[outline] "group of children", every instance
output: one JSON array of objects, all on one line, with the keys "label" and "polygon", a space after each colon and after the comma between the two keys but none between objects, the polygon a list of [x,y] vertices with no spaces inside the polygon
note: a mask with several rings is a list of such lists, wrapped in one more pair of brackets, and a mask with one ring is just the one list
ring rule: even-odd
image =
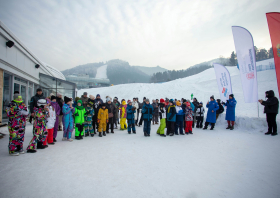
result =
[{"label": "group of children", "polygon": [[[143,132],[146,137],[150,137],[151,123],[155,120],[154,116],[157,111],[160,119],[160,125],[156,133],[163,137],[177,135],[193,134],[194,123],[196,120],[196,128],[202,128],[204,119],[205,110],[202,102],[198,103],[195,97],[192,102],[186,100],[160,99],[159,103],[150,104],[150,100],[144,97],[143,103],[139,103],[136,99],[126,101],[123,99],[120,104],[116,96],[113,101],[108,95],[104,104],[99,94],[95,98],[91,96],[88,99],[86,93],[80,98],[76,98],[74,103],[71,98],[64,96],[64,103],[62,106],[63,119],[62,117],[63,127],[63,141],[73,142],[72,133],[75,128],[75,140],[81,140],[86,136],[94,137],[96,133],[95,129],[98,128],[99,137],[106,136],[111,126],[111,133],[114,133],[114,129],[117,128],[117,121],[120,125],[120,130],[127,130],[128,134],[135,133],[138,120],[140,120],[139,125],[144,122]],[[45,99],[39,99],[33,110],[33,136],[27,148],[27,153],[35,153],[36,149],[44,149],[50,145],[54,145],[56,140],[53,135],[54,131],[57,131],[58,125],[58,116],[60,115],[61,109],[56,100],[56,97],[53,95]],[[8,128],[10,133],[9,150],[10,155],[18,155],[24,153],[22,143],[23,145],[26,122],[26,119],[29,113],[27,108],[19,94],[15,94],[13,99],[6,110],[9,120]],[[206,106],[208,109],[205,125],[203,129],[206,129],[210,122],[212,131],[216,121],[216,112],[219,108],[218,104],[212,95]],[[165,136],[165,128],[168,129]]]}]

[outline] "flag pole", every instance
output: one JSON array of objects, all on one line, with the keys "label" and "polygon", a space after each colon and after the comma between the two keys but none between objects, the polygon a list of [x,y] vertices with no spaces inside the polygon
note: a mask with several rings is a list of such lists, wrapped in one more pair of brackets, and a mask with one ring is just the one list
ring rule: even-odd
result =
[{"label": "flag pole", "polygon": [[258,118],[259,116],[259,102],[257,102],[258,114]]}]

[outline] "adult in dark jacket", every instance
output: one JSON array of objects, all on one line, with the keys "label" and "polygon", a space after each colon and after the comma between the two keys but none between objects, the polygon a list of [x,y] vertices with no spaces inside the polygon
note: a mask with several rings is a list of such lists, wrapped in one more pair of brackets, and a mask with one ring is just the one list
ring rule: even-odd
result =
[{"label": "adult in dark jacket", "polygon": [[142,115],[144,122],[144,129],[143,127],[144,132],[144,136],[150,136],[151,124],[153,112],[154,110],[152,106],[149,101],[149,99],[146,99],[143,107],[142,108]]},{"label": "adult in dark jacket", "polygon": [[37,103],[37,101],[41,99],[45,99],[45,97],[43,93],[41,88],[38,88],[36,91],[36,95],[31,98],[30,103],[30,112],[32,117],[34,117],[34,107],[38,108]]},{"label": "adult in dark jacket", "polygon": [[169,100],[169,105],[167,109],[167,135],[173,136],[175,132],[176,115],[176,109],[174,103],[172,99]]},{"label": "adult in dark jacket", "polygon": [[84,92],[80,99],[83,103],[84,108],[86,108],[88,103],[89,98],[87,96],[87,92]]},{"label": "adult in dark jacket", "polygon": [[217,99],[216,102],[218,103],[219,107],[219,108],[216,112],[216,121],[218,119],[219,115],[223,113],[224,112],[224,108],[222,104],[220,99]]},{"label": "adult in dark jacket", "polygon": [[152,105],[154,109],[153,119],[152,117],[153,125],[155,124],[158,124],[158,117],[159,113],[158,102],[157,104],[155,100],[154,99]]},{"label": "adult in dark jacket", "polygon": [[136,101],[138,104],[137,115],[137,119],[135,123],[136,126],[138,126],[138,122],[140,119],[139,120],[140,108],[140,104],[141,104],[138,99],[138,97],[136,97]]},{"label": "adult in dark jacket", "polygon": [[109,120],[107,124],[106,132],[109,133],[109,126],[111,129],[111,133],[114,133],[114,129],[115,117],[116,110],[114,104],[112,102],[110,97],[107,97],[106,101],[107,99],[106,107],[108,110],[108,114]]},{"label": "adult in dark jacket", "polygon": [[117,97],[115,97],[113,103],[113,104],[115,107],[115,112],[114,121],[115,127],[113,128],[117,129],[117,125],[119,122],[119,112],[120,102],[119,102]]},{"label": "adult in dark jacket", "polygon": [[204,128],[202,129],[205,130],[206,130],[209,124],[210,123],[211,123],[211,127],[210,130],[213,130],[216,122],[216,112],[219,108],[218,104],[217,103],[214,98],[214,96],[211,96],[210,98],[210,102],[208,102],[206,106],[208,109],[207,116]]},{"label": "adult in dark jacket", "polygon": [[264,134],[266,135],[270,135],[271,134],[273,136],[277,135],[277,128],[276,117],[278,113],[279,106],[279,102],[277,98],[276,98],[273,90],[268,90],[270,91],[265,92],[267,99],[266,101],[260,100],[259,101],[263,106],[264,104],[264,113],[266,113],[266,115],[268,126],[268,132]]},{"label": "adult in dark jacket", "polygon": [[226,129],[234,130],[232,129],[234,129],[235,117],[235,110],[237,102],[235,99],[233,94],[230,94],[229,96],[229,100],[226,101],[225,106],[227,107],[226,112],[226,116],[225,120],[226,119],[228,123],[228,127]]},{"label": "adult in dark jacket", "polygon": [[60,113],[58,117],[59,118],[58,131],[62,131],[62,125],[63,127],[62,120],[63,114],[62,109],[64,104],[64,100],[62,99],[62,95],[59,93],[57,93],[57,97],[56,100],[60,107]]},{"label": "adult in dark jacket", "polygon": [[136,107],[132,106],[132,103],[129,99],[128,104],[126,109],[127,113],[127,119],[128,129],[127,127],[128,131],[128,134],[131,134],[131,128],[134,134],[136,134],[135,123],[135,117]]}]

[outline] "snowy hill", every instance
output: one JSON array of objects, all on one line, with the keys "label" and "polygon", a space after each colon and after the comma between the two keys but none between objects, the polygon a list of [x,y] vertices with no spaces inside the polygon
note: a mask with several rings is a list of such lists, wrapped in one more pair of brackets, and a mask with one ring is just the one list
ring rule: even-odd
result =
[{"label": "snowy hill", "polygon": [[[214,95],[217,100],[219,97],[218,87],[217,85],[214,68],[211,68],[198,74],[188,77],[160,84],[147,84],[139,83],[118,85],[106,88],[101,88],[81,90],[77,93],[80,95],[85,91],[93,95],[100,94],[103,99],[108,95],[112,97],[118,96],[119,100],[123,98],[127,100],[137,96],[141,102],[144,96],[150,99],[158,99],[167,97],[170,98],[175,98],[179,99],[182,98],[190,99],[191,92],[198,100],[203,102],[205,106],[211,95]],[[231,75],[232,85],[233,92],[237,101],[236,116],[246,120],[249,117],[256,117],[259,123],[246,123],[250,126],[243,126],[247,128],[253,125],[259,126],[259,124],[265,125],[265,114],[263,114],[263,106],[259,105],[259,114],[262,119],[258,119],[258,114],[257,103],[245,103],[244,100],[240,76],[237,67],[227,67]],[[265,99],[265,91],[273,89],[277,98],[279,95],[277,87],[275,70],[265,70],[267,71],[258,72],[258,81],[259,99]]]},{"label": "snowy hill", "polygon": [[168,70],[159,66],[155,67],[151,67],[139,66],[131,66],[136,68],[138,69],[146,74],[150,76],[152,76],[154,73],[167,71]]}]

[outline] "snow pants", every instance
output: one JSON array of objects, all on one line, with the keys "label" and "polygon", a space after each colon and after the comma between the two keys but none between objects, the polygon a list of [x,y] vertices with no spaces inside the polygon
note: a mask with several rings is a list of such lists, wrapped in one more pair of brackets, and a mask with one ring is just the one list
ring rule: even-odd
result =
[{"label": "snow pants", "polygon": [[126,119],[127,118],[121,118],[120,125],[121,127],[120,128],[121,130],[125,130],[127,128]]},{"label": "snow pants", "polygon": [[76,125],[75,123],[75,136],[77,137],[81,135],[82,136],[84,136],[84,125],[82,124],[77,123]]},{"label": "snow pants", "polygon": [[169,135],[173,133],[174,135],[175,131],[175,122],[167,121],[167,135]]},{"label": "snow pants", "polygon": [[46,138],[43,144],[43,145],[47,145],[47,143],[53,143],[53,136],[54,128],[50,129],[47,129],[48,133]]},{"label": "snow pants", "polygon": [[164,118],[160,120],[160,125],[157,131],[157,134],[164,134],[165,132],[166,123],[166,119]]},{"label": "snow pants", "polygon": [[155,115],[155,113],[152,117],[153,124],[154,122],[158,123],[158,115]]},{"label": "snow pants", "polygon": [[106,128],[107,124],[106,122],[100,122],[98,126],[98,132],[103,132],[101,131],[106,132]]},{"label": "snow pants", "polygon": [[23,145],[25,132],[25,127],[23,128],[19,128],[15,127],[10,129],[9,130],[9,143],[8,147],[9,149],[9,153],[13,153],[18,150],[22,150],[23,149]]},{"label": "snow pants", "polygon": [[197,116],[196,119],[197,121],[196,128],[202,128],[203,126],[204,117],[202,116]]},{"label": "snow pants", "polygon": [[277,127],[276,118],[277,114],[271,113],[267,113],[266,115],[268,126],[268,132],[278,133],[277,132]]},{"label": "snow pants", "polygon": [[66,122],[65,121],[63,130],[64,132],[63,137],[68,138],[66,139],[71,139],[73,130],[74,128],[74,124],[71,120],[70,122]]},{"label": "snow pants", "polygon": [[63,121],[62,123],[63,115],[59,115],[58,117],[59,121],[58,125],[59,129],[61,129],[62,131]]},{"label": "snow pants", "polygon": [[175,130],[175,134],[178,134],[178,128],[181,135],[182,133],[183,135],[183,124],[184,126],[183,122],[185,121],[176,121]]},{"label": "snow pants", "polygon": [[[87,120],[84,124],[85,132],[86,134],[91,133],[89,134],[94,134],[94,129],[92,124],[92,120],[88,121]],[[82,134],[83,136],[83,133]]]},{"label": "snow pants", "polygon": [[128,128],[127,128],[129,133],[130,131],[131,133],[131,127],[133,132],[136,131],[135,126],[135,120],[133,119],[129,120],[128,121]]},{"label": "snow pants", "polygon": [[56,120],[53,130],[53,138],[56,138],[57,136],[58,129],[59,125],[59,116],[56,116]]},{"label": "snow pants", "polygon": [[34,122],[33,133],[33,137],[30,142],[27,148],[27,150],[35,150],[36,144],[39,142],[43,143],[44,142],[46,138],[48,133],[46,127],[41,124],[43,123],[39,123],[35,121]]},{"label": "snow pants", "polygon": [[186,126],[185,129],[185,133],[193,132],[192,131],[192,127],[193,121],[185,121]]},{"label": "snow pants", "polygon": [[149,120],[144,120],[144,128],[143,129],[144,133],[147,132],[145,133],[150,134],[151,126],[151,121],[150,120],[148,121]]}]

